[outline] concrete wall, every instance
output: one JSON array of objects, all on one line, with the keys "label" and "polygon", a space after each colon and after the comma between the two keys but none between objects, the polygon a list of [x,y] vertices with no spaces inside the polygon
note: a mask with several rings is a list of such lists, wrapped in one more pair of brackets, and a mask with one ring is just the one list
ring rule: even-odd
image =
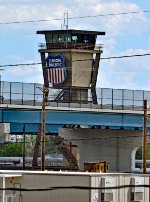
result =
[{"label": "concrete wall", "polygon": [[[22,184],[22,187],[26,187],[30,189],[35,188],[43,189],[45,188],[52,187],[56,187],[83,186],[89,186],[90,182],[90,178],[87,176],[78,175],[74,174],[75,175],[54,173],[49,175],[49,174],[44,175],[40,174],[33,174],[27,175],[29,174],[24,174],[21,184]],[[34,201],[39,202],[50,202],[48,201],[55,202],[72,202],[83,201],[88,202],[90,197],[90,192],[89,190],[75,189],[58,189],[56,190],[43,191],[27,192],[29,193],[25,192],[22,193],[23,199],[24,202]]]},{"label": "concrete wall", "polygon": [[[134,167],[135,149],[136,148],[140,147],[142,144],[143,139],[142,141],[143,132],[139,130],[119,130],[101,129],[97,129],[81,128],[75,129],[61,128],[58,135],[65,139],[72,141],[72,143],[77,145],[79,147],[80,157],[80,169],[83,170],[83,166],[84,162],[97,160],[104,161],[104,160],[110,162],[110,170],[112,171],[116,171],[131,172],[133,167]],[[131,154],[134,152],[134,155]]]},{"label": "concrete wall", "polygon": [[83,51],[83,49],[81,53],[81,51],[77,52],[72,52],[72,86],[89,87],[90,87],[91,79],[92,70],[93,56],[93,51]]}]

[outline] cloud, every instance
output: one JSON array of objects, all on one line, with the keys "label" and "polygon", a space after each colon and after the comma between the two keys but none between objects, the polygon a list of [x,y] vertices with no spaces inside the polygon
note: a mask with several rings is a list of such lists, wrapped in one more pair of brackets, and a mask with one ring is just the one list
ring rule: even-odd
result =
[{"label": "cloud", "polygon": [[[111,86],[111,88],[135,89],[143,89],[148,90],[150,89],[149,82],[150,84],[149,78],[150,68],[149,63],[150,65],[150,57],[148,56],[143,56],[141,57],[137,57],[120,59],[104,60],[106,61],[101,60],[100,67],[97,84],[98,87],[105,87],[107,88]],[[142,49],[129,49],[125,51],[120,53],[120,55],[130,55],[141,54],[150,53],[150,49],[146,50]]]},{"label": "cloud", "polygon": [[[48,22],[26,23],[7,25],[0,25],[1,40],[3,43],[5,34],[10,40],[2,45],[7,46],[7,48],[5,56],[1,55],[1,61],[6,63],[21,63],[29,61],[31,62],[35,60],[40,61],[40,56],[37,50],[37,54],[35,57],[35,45],[41,36],[35,34],[37,30],[47,30],[60,29],[61,25],[63,22],[64,12],[68,11],[70,17],[88,16],[115,13],[138,11],[143,11],[136,3],[128,3],[125,1],[117,1],[111,0],[107,1],[95,0],[62,0],[64,1],[57,0],[53,1],[45,0],[42,1],[38,0],[35,1],[31,0],[2,0],[0,4],[1,22],[23,21],[34,20],[49,20]],[[150,52],[150,50],[146,49],[144,51],[144,45],[140,48],[135,47],[138,42],[133,43],[131,40],[129,43],[130,36],[140,35],[142,40],[144,33],[149,30],[150,20],[146,17],[145,13],[141,13],[137,14],[119,15],[114,16],[94,17],[87,17],[80,19],[69,19],[69,28],[78,29],[105,31],[106,35],[99,38],[98,43],[104,44],[104,47],[102,57]],[[105,87],[124,88],[136,88],[134,87],[144,88],[148,83],[149,79],[142,81],[143,76],[149,72],[149,66],[150,60],[146,57],[136,58],[105,60],[101,60],[97,86]],[[12,81],[43,82],[41,69],[33,67],[23,67],[19,68],[12,68],[7,70],[7,74],[3,73],[5,79]],[[16,50],[18,51],[18,55],[10,46],[9,42],[15,40],[16,40]],[[15,39],[14,36],[25,39],[23,41]],[[1,47],[0,53],[3,53],[5,47]],[[55,18],[62,20],[51,20]],[[146,41],[150,43],[150,39]],[[129,44],[127,48],[126,42]]]},{"label": "cloud", "polygon": [[[25,4],[26,3],[18,4],[14,4],[12,3],[0,5],[1,19],[1,23],[14,22],[21,22],[33,20],[33,21],[40,20],[48,20],[47,22],[27,23],[15,23],[8,26],[12,29],[19,29],[17,28],[29,29],[29,27],[33,29],[35,27],[33,26],[38,26],[43,24],[46,26],[54,26],[52,27],[60,26],[63,21],[63,11],[66,9],[63,4],[57,5],[49,3],[45,4],[39,4],[41,3],[35,4],[31,4],[28,2]],[[51,19],[56,19],[57,17],[57,19],[62,18],[62,21],[58,20],[53,20]],[[8,14],[9,12],[9,16]]]},{"label": "cloud", "polygon": [[[102,1],[93,1],[89,3],[89,1],[87,1],[85,6],[85,2],[81,1],[81,4],[78,4],[78,9],[74,9],[77,7],[72,8],[74,12],[74,16],[78,16],[101,15],[106,15],[112,13],[112,14],[125,12],[129,12],[138,11],[142,13],[134,14],[123,15],[107,16],[91,17],[87,18],[80,20],[76,20],[78,24],[82,26],[82,23],[86,22],[88,26],[89,29],[103,30],[106,31],[107,36],[114,36],[123,35],[127,33],[130,34],[138,34],[142,32],[147,29],[148,31],[147,25],[149,22],[144,13],[141,12],[142,10],[139,6],[133,3],[129,3],[117,1],[113,1],[106,2],[106,1],[102,3]],[[78,3],[78,1],[74,1],[74,5]],[[73,19],[71,23],[72,25],[73,23]],[[141,26],[142,23],[142,28]]]},{"label": "cloud", "polygon": [[[56,27],[60,27],[63,22],[64,12],[68,11],[69,17],[73,17],[95,15],[113,13],[127,12],[134,11],[141,11],[140,7],[133,3],[117,2],[117,1],[101,3],[101,1],[96,0],[88,1],[90,0],[84,1],[76,0],[71,3],[66,1],[63,1],[58,4],[54,1],[53,2],[45,1],[35,3],[35,1],[20,1],[20,3],[17,1],[6,1],[10,3],[1,3],[0,7],[1,17],[1,22],[23,21],[34,20],[42,20],[40,19],[50,20],[49,22],[41,23],[32,23],[31,25],[29,22],[27,27],[26,24],[16,24],[15,27],[23,27],[25,28],[38,25],[39,27],[48,26]],[[69,25],[74,27],[100,30],[98,29],[104,30],[110,35],[118,35],[123,34],[129,31],[130,26],[130,32],[135,32],[135,29],[141,32],[144,28],[147,22],[146,18],[145,18],[143,13],[139,14],[121,15],[104,17],[88,18],[82,19],[69,20]],[[138,25],[142,24],[140,23],[144,23],[142,27]],[[51,20],[56,18],[61,20]],[[14,23],[12,26],[14,27]]]},{"label": "cloud", "polygon": [[[24,82],[35,83],[43,83],[43,76],[42,69],[41,65],[33,65],[28,66],[18,66],[5,68],[5,72],[4,70],[2,75],[3,80],[8,81],[13,81],[22,82],[26,81]],[[22,62],[23,64],[26,63],[33,63],[36,61],[25,61],[27,62]]]}]

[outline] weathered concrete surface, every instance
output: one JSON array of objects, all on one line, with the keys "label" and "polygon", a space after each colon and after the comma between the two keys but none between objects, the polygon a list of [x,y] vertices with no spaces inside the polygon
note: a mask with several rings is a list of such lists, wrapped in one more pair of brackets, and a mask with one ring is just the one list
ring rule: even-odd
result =
[{"label": "weathered concrete surface", "polygon": [[[98,160],[102,161],[104,160],[110,162],[110,170],[113,171],[118,171],[129,172],[133,171],[135,164],[135,153],[137,149],[137,148],[141,146],[143,141],[143,132],[139,130],[117,130],[103,129],[99,129],[79,128],[77,129],[61,128],[58,135],[65,139],[69,140],[74,144],[75,144],[79,147],[80,155],[80,162],[79,162],[81,171],[83,168],[83,163],[87,161],[91,161]],[[149,141],[149,135],[146,140]]]}]

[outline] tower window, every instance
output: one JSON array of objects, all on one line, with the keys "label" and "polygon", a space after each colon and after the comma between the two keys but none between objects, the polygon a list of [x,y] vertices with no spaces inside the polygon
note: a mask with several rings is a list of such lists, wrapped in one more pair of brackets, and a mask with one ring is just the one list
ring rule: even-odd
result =
[{"label": "tower window", "polygon": [[77,36],[72,36],[72,42],[77,42],[78,38]]}]

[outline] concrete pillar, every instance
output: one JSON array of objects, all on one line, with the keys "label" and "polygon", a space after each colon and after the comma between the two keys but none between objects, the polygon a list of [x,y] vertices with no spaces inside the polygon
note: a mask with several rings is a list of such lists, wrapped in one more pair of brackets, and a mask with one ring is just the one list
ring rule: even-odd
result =
[{"label": "concrete pillar", "polygon": [[106,161],[110,162],[110,170],[120,172],[120,171],[125,172],[131,172],[131,164],[133,168],[133,166],[131,161],[131,157],[133,158],[132,152],[137,146],[137,148],[141,146],[142,142],[143,132],[139,130],[121,130],[99,129],[79,128],[73,129],[65,128],[61,128],[58,135],[65,139],[69,140],[74,144],[75,144],[79,147],[80,157],[80,169],[83,170],[83,166],[84,162],[89,161]]}]

